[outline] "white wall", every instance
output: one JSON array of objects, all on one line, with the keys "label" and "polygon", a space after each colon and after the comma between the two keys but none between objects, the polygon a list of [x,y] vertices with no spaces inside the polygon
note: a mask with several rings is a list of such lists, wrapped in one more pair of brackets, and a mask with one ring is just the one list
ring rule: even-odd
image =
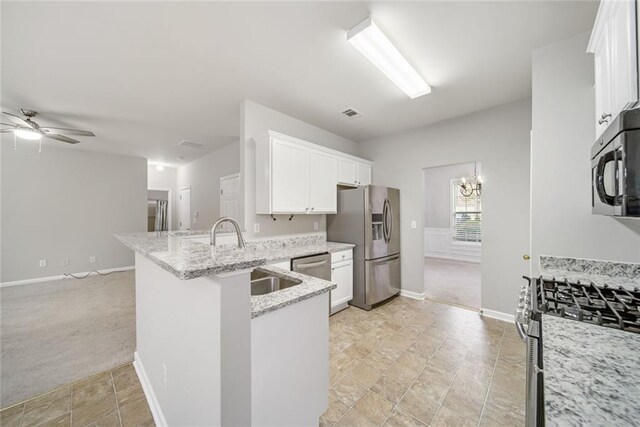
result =
[{"label": "white wall", "polygon": [[[352,141],[300,120],[248,100],[244,100],[241,105],[240,151],[242,168],[241,173],[244,206],[241,210],[245,214],[242,220],[248,236],[260,237],[264,236],[310,232],[314,232],[313,223],[319,221],[319,231],[326,230],[325,215],[295,215],[292,221],[288,221],[288,215],[277,215],[277,221],[273,221],[269,215],[255,215],[255,144],[254,139],[263,135],[269,130],[275,131],[343,152],[356,155],[357,145]],[[255,235],[252,228],[255,223],[260,223],[260,233]]]},{"label": "white wall", "polygon": [[590,34],[585,33],[533,50],[532,111],[533,136],[532,151],[532,247],[534,274],[538,271],[538,256],[543,255],[554,255],[593,259],[640,262],[640,220],[631,219],[623,220],[591,214],[590,150],[595,140],[595,125],[594,64],[592,55],[585,52]]},{"label": "white wall", "polygon": [[177,197],[178,197],[176,184],[177,169],[172,167],[165,166],[163,171],[157,171],[155,165],[148,165],[147,174],[147,185],[149,190],[166,190],[170,191],[169,197],[168,216],[168,226],[169,230],[173,230],[178,229],[177,225],[177,216],[178,210]]},{"label": "white wall", "polygon": [[[2,272],[2,282],[22,280],[60,275],[66,272],[79,272],[129,266],[133,265],[133,252],[114,239],[113,234],[119,232],[147,231],[147,163],[145,159],[98,153],[46,145],[41,154],[37,153],[37,145],[22,141],[17,151],[5,139],[2,143]],[[40,268],[38,262],[47,259],[47,267]],[[96,263],[89,263],[89,256],[96,256]],[[70,266],[63,266],[63,260],[69,258]]]},{"label": "white wall", "polygon": [[452,215],[451,208],[451,181],[455,179],[459,179],[465,176],[472,176],[474,172],[474,163],[459,164],[428,168],[424,172],[424,221],[425,227],[440,228],[450,228]]},{"label": "white wall", "polygon": [[[360,154],[374,162],[373,183],[401,189],[402,289],[418,293],[424,293],[423,264],[423,201],[424,187],[423,168],[464,162],[481,161],[485,180],[483,202],[482,307],[510,314],[516,305],[522,274],[528,273],[528,265],[523,262],[522,256],[529,248],[529,163],[531,113],[531,100],[523,100],[427,126],[360,143]],[[417,221],[417,229],[410,229],[410,221]]]},{"label": "white wall", "polygon": [[[210,229],[213,224],[220,216],[220,177],[240,172],[240,161],[239,142],[234,142],[208,154],[188,164],[178,168],[176,182],[177,191],[176,199],[179,195],[179,191],[186,188],[191,188],[191,230],[203,230]],[[179,203],[176,203],[176,214],[174,218],[174,229],[178,230],[179,216]],[[196,211],[199,216],[195,217]]]}]

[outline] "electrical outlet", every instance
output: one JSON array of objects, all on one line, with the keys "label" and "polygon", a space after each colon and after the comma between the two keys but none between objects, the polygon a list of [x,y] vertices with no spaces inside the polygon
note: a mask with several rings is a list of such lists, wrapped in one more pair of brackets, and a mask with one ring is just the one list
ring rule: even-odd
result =
[{"label": "electrical outlet", "polygon": [[193,219],[193,224],[196,224],[197,223],[197,219],[195,216]]},{"label": "electrical outlet", "polygon": [[67,257],[65,260],[64,258],[62,265],[65,266],[69,266],[70,262],[70,261]]},{"label": "electrical outlet", "polygon": [[47,266],[47,262],[46,259],[44,260],[40,260],[39,263],[39,267],[45,267]]},{"label": "electrical outlet", "polygon": [[91,256],[89,259],[90,264],[91,263],[95,263],[96,262],[96,258],[95,256]]},{"label": "electrical outlet", "polygon": [[254,223],[254,225],[253,229],[254,233],[260,233],[260,224],[258,223]]},{"label": "electrical outlet", "polygon": [[417,221],[413,220],[412,222],[411,220],[411,227],[412,229],[416,229],[417,227]]},{"label": "electrical outlet", "polygon": [[167,368],[165,364],[162,364],[163,373],[162,380],[163,385],[165,390],[167,390],[168,386],[168,373]]},{"label": "electrical outlet", "polygon": [[315,221],[317,222],[314,222],[314,230],[318,230],[319,228],[319,222]]}]

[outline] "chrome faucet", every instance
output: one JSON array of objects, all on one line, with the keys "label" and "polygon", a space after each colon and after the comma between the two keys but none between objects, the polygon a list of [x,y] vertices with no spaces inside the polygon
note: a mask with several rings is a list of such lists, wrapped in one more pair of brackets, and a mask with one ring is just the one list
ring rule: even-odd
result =
[{"label": "chrome faucet", "polygon": [[242,236],[239,223],[235,220],[229,217],[222,217],[216,220],[211,229],[210,236],[210,244],[215,247],[216,243],[216,232],[215,234],[216,229],[221,223],[226,222],[231,223],[234,227],[236,232],[238,244],[238,248],[244,248],[245,244],[244,240]]}]

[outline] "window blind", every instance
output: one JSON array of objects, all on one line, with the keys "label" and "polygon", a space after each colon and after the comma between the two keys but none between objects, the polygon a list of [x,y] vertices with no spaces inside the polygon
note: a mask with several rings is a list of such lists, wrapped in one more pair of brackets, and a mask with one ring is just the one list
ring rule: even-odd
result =
[{"label": "window blind", "polygon": [[452,236],[454,241],[465,242],[481,242],[481,228],[482,206],[481,197],[474,192],[471,196],[467,197],[463,196],[460,192],[461,181],[455,181],[452,186],[453,200],[453,209]]}]

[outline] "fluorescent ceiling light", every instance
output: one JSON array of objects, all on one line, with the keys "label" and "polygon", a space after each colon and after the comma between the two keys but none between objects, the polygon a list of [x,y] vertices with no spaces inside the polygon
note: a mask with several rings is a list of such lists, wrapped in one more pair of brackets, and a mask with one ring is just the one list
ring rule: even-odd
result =
[{"label": "fluorescent ceiling light", "polygon": [[14,129],[13,131],[16,136],[23,139],[32,140],[40,140],[42,136],[42,134],[41,133],[34,130],[21,128],[19,129]]},{"label": "fluorescent ceiling light", "polygon": [[431,92],[431,88],[373,22],[370,16],[368,18],[350,30],[347,35],[347,40],[354,46],[368,59],[412,99],[427,94]]}]

